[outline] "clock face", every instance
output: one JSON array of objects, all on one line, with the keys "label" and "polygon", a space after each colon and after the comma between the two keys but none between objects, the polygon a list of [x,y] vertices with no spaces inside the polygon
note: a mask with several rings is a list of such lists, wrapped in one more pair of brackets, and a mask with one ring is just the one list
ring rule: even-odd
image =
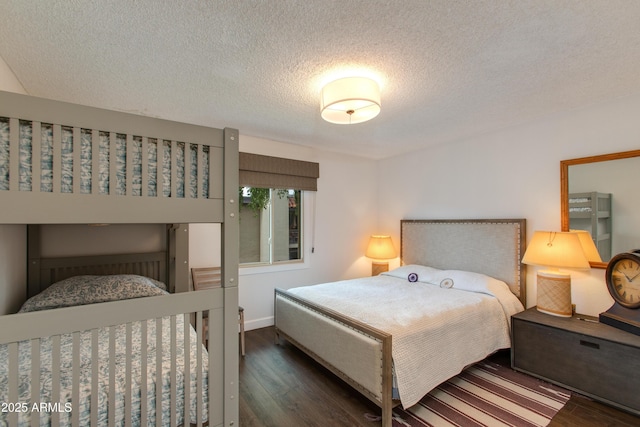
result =
[{"label": "clock face", "polygon": [[608,272],[607,279],[609,290],[614,299],[622,305],[629,308],[640,308],[640,257],[630,256],[612,260],[610,268]]}]

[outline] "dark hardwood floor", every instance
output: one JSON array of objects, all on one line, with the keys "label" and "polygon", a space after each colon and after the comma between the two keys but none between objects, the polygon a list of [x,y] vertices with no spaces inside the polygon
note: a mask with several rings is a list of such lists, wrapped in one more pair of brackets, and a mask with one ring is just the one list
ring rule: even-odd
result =
[{"label": "dark hardwood floor", "polygon": [[368,420],[364,414],[380,415],[378,407],[356,392],[352,388],[320,366],[288,342],[282,341],[276,346],[274,339],[274,329],[271,327],[245,332],[246,355],[240,359],[240,427],[261,426],[278,427],[325,426],[375,426],[380,424]]},{"label": "dark hardwood floor", "polygon": [[[371,420],[371,416],[380,416],[380,411],[378,407],[289,343],[285,341],[275,344],[273,327],[269,327],[246,332],[246,355],[240,361],[240,427],[273,427],[330,426],[343,427],[380,426],[380,421]],[[640,426],[640,418],[580,396],[575,394],[561,411],[556,415],[549,425],[554,427]]]},{"label": "dark hardwood floor", "polygon": [[551,427],[601,427],[605,426],[612,427],[625,427],[640,426],[640,418],[625,412],[620,411],[612,407],[594,401],[586,397],[574,393],[571,399],[563,408],[552,420],[549,425]]}]

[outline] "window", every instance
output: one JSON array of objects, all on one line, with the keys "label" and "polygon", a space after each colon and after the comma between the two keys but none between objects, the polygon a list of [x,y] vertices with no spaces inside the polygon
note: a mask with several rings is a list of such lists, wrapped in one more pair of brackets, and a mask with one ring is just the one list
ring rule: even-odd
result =
[{"label": "window", "polygon": [[244,266],[267,266],[295,262],[303,266],[303,231],[303,192],[317,192],[317,181],[319,177],[319,163],[239,152],[240,214],[240,263]]},{"label": "window", "polygon": [[303,256],[302,233],[302,190],[258,188],[245,186],[240,188],[240,198],[242,202],[240,208],[240,264],[267,265],[302,260]]}]

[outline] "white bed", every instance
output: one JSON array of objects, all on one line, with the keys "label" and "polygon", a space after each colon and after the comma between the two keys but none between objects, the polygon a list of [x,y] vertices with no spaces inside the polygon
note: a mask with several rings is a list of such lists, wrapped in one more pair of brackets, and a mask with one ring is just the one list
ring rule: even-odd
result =
[{"label": "white bed", "polygon": [[[30,297],[46,289],[51,283],[80,274],[138,274],[167,282],[172,293],[0,316],[0,378],[3,403],[11,404],[11,411],[0,413],[0,423],[41,425],[85,425],[86,418],[94,425],[150,425],[232,425],[238,421],[238,296],[237,292],[238,250],[237,238],[238,132],[233,129],[214,129],[2,92],[0,96],[0,224],[25,224],[28,237],[27,283],[14,283]],[[37,224],[167,224],[168,252],[50,259],[40,257]],[[206,291],[189,292],[188,223],[218,223],[222,225],[222,287]],[[202,348],[202,316],[209,315],[208,352]],[[85,391],[96,397],[83,407]],[[123,385],[118,378],[131,378],[132,383]],[[154,343],[162,341],[162,351],[155,351]],[[37,411],[42,403],[49,411]],[[153,381],[161,376],[166,384]],[[29,390],[43,390],[40,395]],[[146,392],[149,399],[139,398]],[[28,414],[18,412],[24,407]]]},{"label": "white bed", "polygon": [[382,276],[275,291],[276,332],[298,346],[382,407],[383,425],[391,426],[391,408],[395,405],[411,406],[437,385],[460,372],[466,366],[484,358],[496,350],[510,347],[510,316],[522,310],[524,299],[524,278],[520,261],[524,246],[525,220],[461,220],[457,221],[402,221],[401,228],[403,266]]}]

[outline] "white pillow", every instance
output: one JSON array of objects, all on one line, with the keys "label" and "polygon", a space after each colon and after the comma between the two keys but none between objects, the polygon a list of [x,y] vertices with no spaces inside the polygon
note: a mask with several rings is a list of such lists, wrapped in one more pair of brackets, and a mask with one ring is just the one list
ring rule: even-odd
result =
[{"label": "white pillow", "polygon": [[480,273],[458,270],[441,270],[435,279],[435,283],[439,283],[446,278],[453,281],[451,288],[490,295],[494,295],[496,286],[497,288],[504,287],[508,289],[508,286],[504,282],[489,276]]},{"label": "white pillow", "polygon": [[433,278],[437,276],[442,270],[431,267],[412,264],[399,267],[390,271],[382,273],[381,274],[399,278],[405,279],[411,282],[420,282],[429,283],[433,282]]},{"label": "white pillow", "polygon": [[513,294],[508,286],[505,282],[483,274],[465,271],[455,270],[443,270],[440,274],[453,280],[453,284],[452,289],[457,289],[471,292],[487,294],[496,298],[500,303],[509,322],[512,315],[524,310],[523,306],[519,299]]},{"label": "white pillow", "polygon": [[[381,274],[404,279],[413,282],[420,282],[437,286],[493,295],[496,288],[506,288],[508,291],[508,286],[504,282],[489,276],[479,273],[460,270],[443,270],[425,266],[412,264],[399,267],[393,270]],[[445,281],[445,279],[450,279],[450,281]]]}]

